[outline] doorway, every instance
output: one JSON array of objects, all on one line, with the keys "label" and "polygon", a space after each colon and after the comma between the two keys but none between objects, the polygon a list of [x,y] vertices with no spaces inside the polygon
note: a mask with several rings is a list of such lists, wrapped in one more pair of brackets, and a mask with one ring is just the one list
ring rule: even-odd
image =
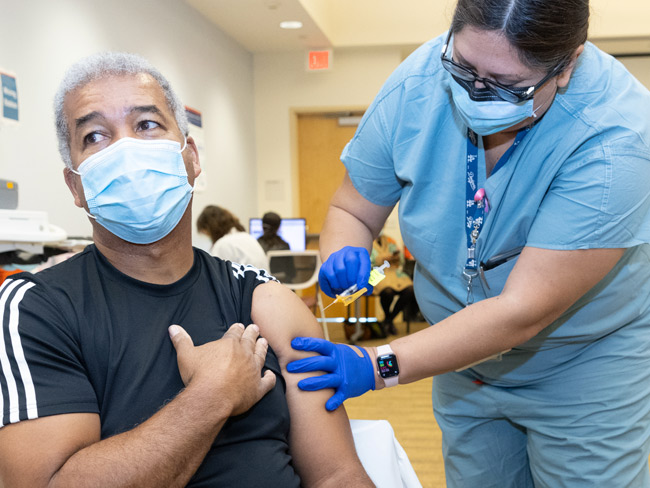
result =
[{"label": "doorway", "polygon": [[[345,168],[340,159],[341,152],[354,135],[358,122],[364,111],[335,111],[337,112],[297,113],[297,128],[296,132],[297,148],[298,214],[306,219],[308,227],[308,249],[318,249],[318,236],[322,229],[331,198],[343,180],[345,173]],[[327,318],[348,317],[348,308],[341,304],[335,304],[326,311]],[[374,316],[374,300],[369,299],[368,315]],[[322,302],[327,306],[333,299],[321,293]],[[306,295],[313,295],[315,290],[307,290]],[[368,298],[361,298],[359,302],[364,302]],[[353,309],[350,314],[355,315]]]},{"label": "doorway", "polygon": [[298,114],[298,171],[299,215],[305,218],[308,225],[310,234],[320,234],[331,199],[344,177],[345,169],[340,160],[341,152],[350,139],[354,136],[356,125],[341,125],[338,120],[343,117],[339,111],[335,113],[308,113]]}]

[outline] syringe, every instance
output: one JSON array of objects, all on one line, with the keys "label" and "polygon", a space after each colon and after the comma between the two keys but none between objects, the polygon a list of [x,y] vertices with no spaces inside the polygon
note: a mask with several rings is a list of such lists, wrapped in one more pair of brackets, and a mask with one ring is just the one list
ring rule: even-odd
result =
[{"label": "syringe", "polygon": [[[343,303],[346,307],[355,301],[367,291],[366,286],[360,290],[358,290],[358,285],[354,284],[336,296],[336,299],[323,309],[323,311],[336,303]],[[389,261],[385,261],[381,266],[375,267],[371,270],[370,276],[368,282],[370,285],[374,286],[385,278],[384,269],[390,267]]]}]

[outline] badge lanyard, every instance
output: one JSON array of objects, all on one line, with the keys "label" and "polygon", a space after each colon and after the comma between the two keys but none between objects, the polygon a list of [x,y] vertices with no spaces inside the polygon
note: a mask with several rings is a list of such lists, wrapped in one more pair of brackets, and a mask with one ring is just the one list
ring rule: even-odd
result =
[{"label": "badge lanyard", "polygon": [[[464,269],[463,275],[467,282],[467,295],[466,306],[471,305],[474,301],[472,286],[472,282],[478,274],[478,261],[475,255],[477,240],[484,222],[485,217],[489,211],[489,204],[484,188],[477,189],[478,175],[478,135],[468,128],[467,147],[466,209],[465,224],[467,242],[467,257]],[[513,143],[498,161],[491,174],[495,174],[510,158],[515,149],[531,128],[526,128],[519,131]]]}]

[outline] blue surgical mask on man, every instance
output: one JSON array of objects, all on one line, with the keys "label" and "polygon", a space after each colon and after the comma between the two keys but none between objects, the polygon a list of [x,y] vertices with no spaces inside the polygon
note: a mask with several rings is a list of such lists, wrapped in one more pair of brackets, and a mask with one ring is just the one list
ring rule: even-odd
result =
[{"label": "blue surgical mask on man", "polygon": [[124,240],[136,244],[149,244],[162,239],[174,229],[183,215],[191,199],[193,188],[189,185],[182,153],[187,145],[185,140],[182,149],[178,142],[170,140],[148,140],[125,137],[84,160],[74,173],[80,174],[88,209],[88,214],[109,231]]},{"label": "blue surgical mask on man", "polygon": [[478,135],[485,136],[496,133],[520,123],[530,117],[534,117],[537,111],[534,107],[532,99],[517,104],[502,100],[485,88],[478,89],[472,86],[474,84],[458,80],[450,76],[450,84],[452,96],[456,111],[466,125]]}]

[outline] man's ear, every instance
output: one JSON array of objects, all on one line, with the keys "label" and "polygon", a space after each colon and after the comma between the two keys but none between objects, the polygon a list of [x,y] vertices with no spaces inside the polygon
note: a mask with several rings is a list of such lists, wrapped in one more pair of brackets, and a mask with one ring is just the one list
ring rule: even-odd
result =
[{"label": "man's ear", "polygon": [[67,166],[63,171],[65,181],[73,196],[75,205],[80,208],[83,208],[82,200],[80,196],[80,191],[78,185],[81,186],[80,181],[76,174],[71,171]]},{"label": "man's ear", "polygon": [[194,140],[191,136],[187,136],[187,142],[188,156],[190,164],[191,164],[194,171],[194,180],[201,174],[201,166],[200,166],[198,149]]},{"label": "man's ear", "polygon": [[567,85],[570,79],[572,73],[574,69],[578,58],[584,50],[584,45],[580,45],[575,51],[568,66],[557,76],[557,84],[558,88],[562,88]]}]

